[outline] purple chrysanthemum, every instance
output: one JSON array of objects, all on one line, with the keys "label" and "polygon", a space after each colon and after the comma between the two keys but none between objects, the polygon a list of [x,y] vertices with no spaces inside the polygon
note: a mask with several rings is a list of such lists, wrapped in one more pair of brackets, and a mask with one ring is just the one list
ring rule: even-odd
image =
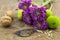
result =
[{"label": "purple chrysanthemum", "polygon": [[39,30],[44,30],[48,28],[48,25],[46,21],[45,23],[46,19],[46,8],[42,7],[38,8],[37,6],[33,5],[30,9],[29,7],[30,12],[29,12],[33,21],[33,27]]},{"label": "purple chrysanthemum", "polygon": [[33,24],[33,28],[37,29],[38,30],[44,30],[48,29],[48,23],[45,21],[42,22],[44,23],[37,22],[39,21],[34,21]]},{"label": "purple chrysanthemum", "polygon": [[38,20],[42,21],[46,19],[46,8],[42,7],[39,8],[35,5],[33,5],[33,6],[29,8],[30,12],[30,14],[33,20]]},{"label": "purple chrysanthemum", "polygon": [[31,25],[32,23],[31,24],[32,20],[31,17],[30,17],[28,9],[24,10],[22,15],[23,21],[27,24]]},{"label": "purple chrysanthemum", "polygon": [[21,0],[18,5],[19,10],[20,9],[24,9],[29,8],[29,7],[31,4],[31,0]]},{"label": "purple chrysanthemum", "polygon": [[40,11],[41,13],[38,17],[38,21],[40,21],[41,22],[46,20],[46,8],[42,7],[40,7]]},{"label": "purple chrysanthemum", "polygon": [[39,8],[35,5],[33,5],[33,6],[29,8],[29,11],[31,12],[29,12],[33,20],[37,20],[37,18],[40,14],[41,13]]}]

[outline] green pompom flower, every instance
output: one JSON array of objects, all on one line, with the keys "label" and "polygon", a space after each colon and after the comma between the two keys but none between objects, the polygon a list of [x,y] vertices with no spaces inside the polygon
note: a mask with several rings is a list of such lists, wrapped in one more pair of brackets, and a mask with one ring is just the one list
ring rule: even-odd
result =
[{"label": "green pompom flower", "polygon": [[46,17],[49,18],[47,17],[52,16],[52,14],[53,14],[51,10],[47,9],[46,12]]},{"label": "green pompom flower", "polygon": [[51,16],[47,18],[47,21],[49,25],[49,28],[53,29],[57,28],[60,24],[60,19],[56,16]]},{"label": "green pompom flower", "polygon": [[22,20],[22,14],[23,10],[18,10],[18,15],[17,15],[19,20]]}]

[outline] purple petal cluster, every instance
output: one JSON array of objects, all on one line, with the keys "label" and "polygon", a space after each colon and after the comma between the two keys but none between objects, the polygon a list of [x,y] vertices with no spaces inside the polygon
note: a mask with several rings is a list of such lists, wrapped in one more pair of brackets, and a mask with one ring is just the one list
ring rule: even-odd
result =
[{"label": "purple petal cluster", "polygon": [[33,5],[30,7],[29,7],[31,4],[31,0],[21,0],[19,3],[18,7],[20,8],[18,9],[23,9],[22,19],[24,23],[25,21],[26,24],[33,25],[33,28],[40,30],[44,30],[48,29],[48,23],[46,21],[46,8],[42,6],[40,7],[36,6],[38,5]]},{"label": "purple petal cluster", "polygon": [[48,23],[45,21],[42,22],[44,23],[37,22],[39,21],[34,21],[33,24],[33,28],[40,30],[44,30],[48,29]]},{"label": "purple petal cluster", "polygon": [[31,17],[33,21],[36,20],[37,20],[37,16],[41,13],[40,12],[37,6],[33,5],[33,6],[29,8],[29,12]]},{"label": "purple petal cluster", "polygon": [[25,11],[24,9],[22,16],[23,22],[25,22],[27,24],[31,25],[31,21],[32,23],[31,19],[32,20],[29,14],[29,12],[27,8]]},{"label": "purple petal cluster", "polygon": [[42,7],[40,7],[40,15],[38,17],[38,21],[41,22],[46,20],[46,7],[45,9],[42,5]]},{"label": "purple petal cluster", "polygon": [[29,8],[29,7],[31,4],[31,0],[21,0],[18,5],[19,10],[20,9],[24,9]]},{"label": "purple petal cluster", "polygon": [[32,6],[29,11],[30,11],[30,15],[33,21],[33,27],[36,29],[40,30],[44,30],[48,28],[48,23],[46,21],[46,8],[42,6],[43,7],[38,8],[37,6]]}]

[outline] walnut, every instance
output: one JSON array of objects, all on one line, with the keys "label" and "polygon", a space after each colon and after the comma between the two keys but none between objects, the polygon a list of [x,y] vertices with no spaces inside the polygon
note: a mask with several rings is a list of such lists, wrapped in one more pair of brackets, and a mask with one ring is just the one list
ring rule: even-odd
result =
[{"label": "walnut", "polygon": [[6,14],[8,16],[12,18],[13,20],[14,15],[13,17],[13,12],[10,10],[8,10]]},{"label": "walnut", "polygon": [[1,24],[5,27],[9,27],[11,25],[12,21],[11,17],[7,16],[3,16],[2,18],[1,16]]}]

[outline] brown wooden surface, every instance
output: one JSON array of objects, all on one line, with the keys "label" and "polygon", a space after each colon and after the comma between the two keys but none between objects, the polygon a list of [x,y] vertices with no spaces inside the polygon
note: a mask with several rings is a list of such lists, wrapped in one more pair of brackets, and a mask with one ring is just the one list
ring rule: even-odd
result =
[{"label": "brown wooden surface", "polygon": [[[18,19],[16,18],[17,14],[16,16],[17,12],[16,8],[17,10],[18,0],[0,0],[0,17],[4,15],[5,14],[7,10],[12,10],[14,14],[15,17],[13,22],[10,28],[2,28],[4,27],[0,26],[0,40],[60,40],[60,28],[59,26],[56,30],[52,30],[44,31],[44,33],[35,33],[28,37],[19,37],[13,33],[19,30],[25,29],[32,28],[31,26],[27,25],[20,21],[18,21]],[[60,17],[60,0],[54,0],[53,7],[52,12],[53,10],[53,14],[59,17]],[[52,31],[49,37],[49,35],[48,34],[47,36],[45,32],[49,32]],[[33,0],[36,1],[38,4],[39,0],[38,0]]]}]

